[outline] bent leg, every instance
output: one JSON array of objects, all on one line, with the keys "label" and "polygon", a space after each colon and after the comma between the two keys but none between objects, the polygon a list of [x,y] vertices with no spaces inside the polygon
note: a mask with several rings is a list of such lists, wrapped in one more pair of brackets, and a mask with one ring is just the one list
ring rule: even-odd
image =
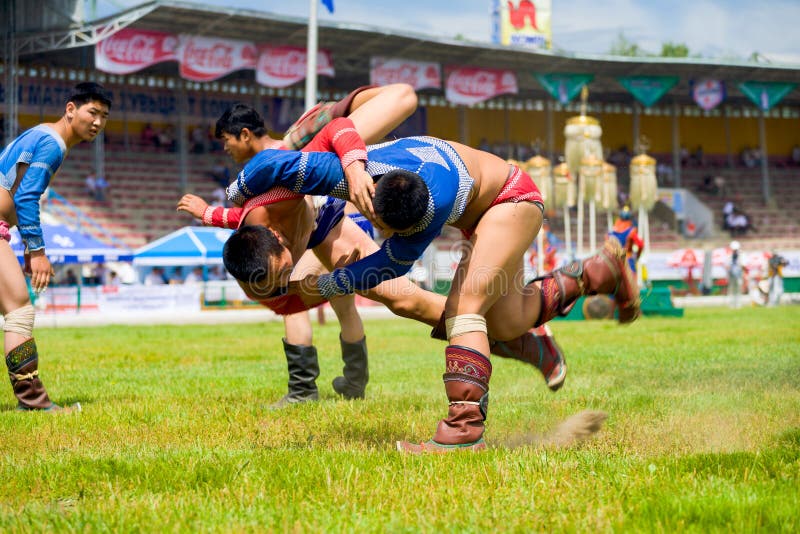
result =
[{"label": "bent leg", "polygon": [[368,89],[356,95],[350,108],[351,112],[349,117],[353,122],[358,132],[367,144],[374,143],[381,140],[411,115],[416,110],[418,101],[416,93],[411,85],[399,83],[376,88]]}]

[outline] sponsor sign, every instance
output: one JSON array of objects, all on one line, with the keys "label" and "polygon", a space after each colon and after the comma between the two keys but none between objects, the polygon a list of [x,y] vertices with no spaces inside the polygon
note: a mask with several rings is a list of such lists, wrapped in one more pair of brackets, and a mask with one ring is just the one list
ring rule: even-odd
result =
[{"label": "sponsor sign", "polygon": [[397,83],[405,83],[413,86],[415,90],[430,88],[441,88],[441,76],[439,64],[432,62],[424,62],[393,58],[377,57],[371,57],[370,84],[382,86]]},{"label": "sponsor sign", "polygon": [[[304,48],[287,46],[274,47],[270,46],[263,49],[259,55],[256,70],[256,79],[259,84],[270,87],[281,88],[290,86],[306,78],[307,58],[307,53]],[[334,76],[335,72],[330,52],[326,50],[319,50],[317,57],[317,71],[318,75]]]},{"label": "sponsor sign", "polygon": [[177,60],[178,39],[175,35],[154,31],[140,30],[125,28],[97,44],[95,48],[95,64],[97,69],[104,72],[123,75],[139,71],[149,66],[166,61]]},{"label": "sponsor sign", "polygon": [[501,94],[516,94],[518,90],[516,74],[512,70],[489,69],[469,67],[448,67],[445,92],[447,100],[456,104],[470,105],[485,101]]}]

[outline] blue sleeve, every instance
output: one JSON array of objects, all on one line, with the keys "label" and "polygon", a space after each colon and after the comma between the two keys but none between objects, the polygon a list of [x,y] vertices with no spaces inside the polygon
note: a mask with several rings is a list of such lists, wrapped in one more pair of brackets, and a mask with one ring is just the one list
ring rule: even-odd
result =
[{"label": "blue sleeve", "polygon": [[338,268],[329,274],[320,276],[318,282],[318,290],[323,297],[330,298],[372,288],[385,281],[399,277],[406,274],[436,236],[436,232],[426,232],[407,236],[395,235],[384,241],[380,249],[374,253],[344,268]]},{"label": "blue sleeve", "polygon": [[281,186],[298,193],[334,196],[345,199],[349,198],[346,182],[339,158],[334,153],[320,152],[303,152],[269,149],[260,152],[250,160],[227,190],[227,195],[230,200],[238,205],[255,196],[262,194],[276,186]]},{"label": "blue sleeve", "polygon": [[59,167],[62,161],[62,152],[55,142],[44,142],[37,145],[32,158],[15,194],[14,200],[18,223],[18,227],[21,237],[29,251],[39,250],[45,248],[43,233],[40,220],[40,200],[50,182],[52,176]]}]

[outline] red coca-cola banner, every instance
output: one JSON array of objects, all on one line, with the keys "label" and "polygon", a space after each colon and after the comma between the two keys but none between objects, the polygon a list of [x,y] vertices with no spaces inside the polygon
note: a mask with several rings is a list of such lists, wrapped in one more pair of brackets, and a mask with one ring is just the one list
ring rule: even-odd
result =
[{"label": "red coca-cola banner", "polygon": [[253,42],[219,38],[181,35],[179,56],[180,66],[180,73],[183,78],[194,81],[210,81],[218,79],[232,72],[243,69],[255,69],[257,58],[257,49]]},{"label": "red coca-cola banner", "polygon": [[501,94],[518,94],[517,78],[514,72],[510,70],[491,69],[468,67],[455,67],[451,66],[446,68],[447,75],[445,92],[447,100],[457,104],[470,105],[484,101]]},{"label": "red coca-cola banner", "polygon": [[436,63],[416,61],[395,58],[371,57],[370,83],[374,85],[386,85],[396,83],[406,83],[413,86],[417,90],[427,88],[441,88],[441,82],[440,66]]},{"label": "red coca-cola banner", "polygon": [[[256,79],[259,84],[270,87],[281,88],[290,86],[306,77],[306,65],[307,53],[304,48],[287,46],[274,47],[270,46],[263,48],[259,56],[256,71]],[[334,77],[335,73],[330,52],[326,50],[319,50],[317,57],[317,74]]]},{"label": "red coca-cola banner", "polygon": [[95,65],[97,69],[107,73],[124,75],[135,72],[157,63],[173,60],[177,60],[178,38],[174,35],[161,32],[130,29],[125,28],[97,44],[95,48]]}]

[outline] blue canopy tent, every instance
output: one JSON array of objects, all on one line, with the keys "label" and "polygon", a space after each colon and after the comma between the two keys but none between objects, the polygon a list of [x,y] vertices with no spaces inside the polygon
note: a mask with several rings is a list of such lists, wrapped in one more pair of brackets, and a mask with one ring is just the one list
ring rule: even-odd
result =
[{"label": "blue canopy tent", "polygon": [[[90,236],[71,229],[63,224],[43,223],[42,226],[47,255],[52,264],[93,263],[101,263],[115,261],[132,261],[133,253],[130,249],[118,248],[107,245]],[[24,246],[18,232],[12,232],[11,245],[20,262],[23,263]]]},{"label": "blue canopy tent", "polygon": [[222,265],[222,250],[225,243],[231,234],[231,230],[209,227],[187,226],[160,238],[134,251],[134,266],[149,266]]}]

